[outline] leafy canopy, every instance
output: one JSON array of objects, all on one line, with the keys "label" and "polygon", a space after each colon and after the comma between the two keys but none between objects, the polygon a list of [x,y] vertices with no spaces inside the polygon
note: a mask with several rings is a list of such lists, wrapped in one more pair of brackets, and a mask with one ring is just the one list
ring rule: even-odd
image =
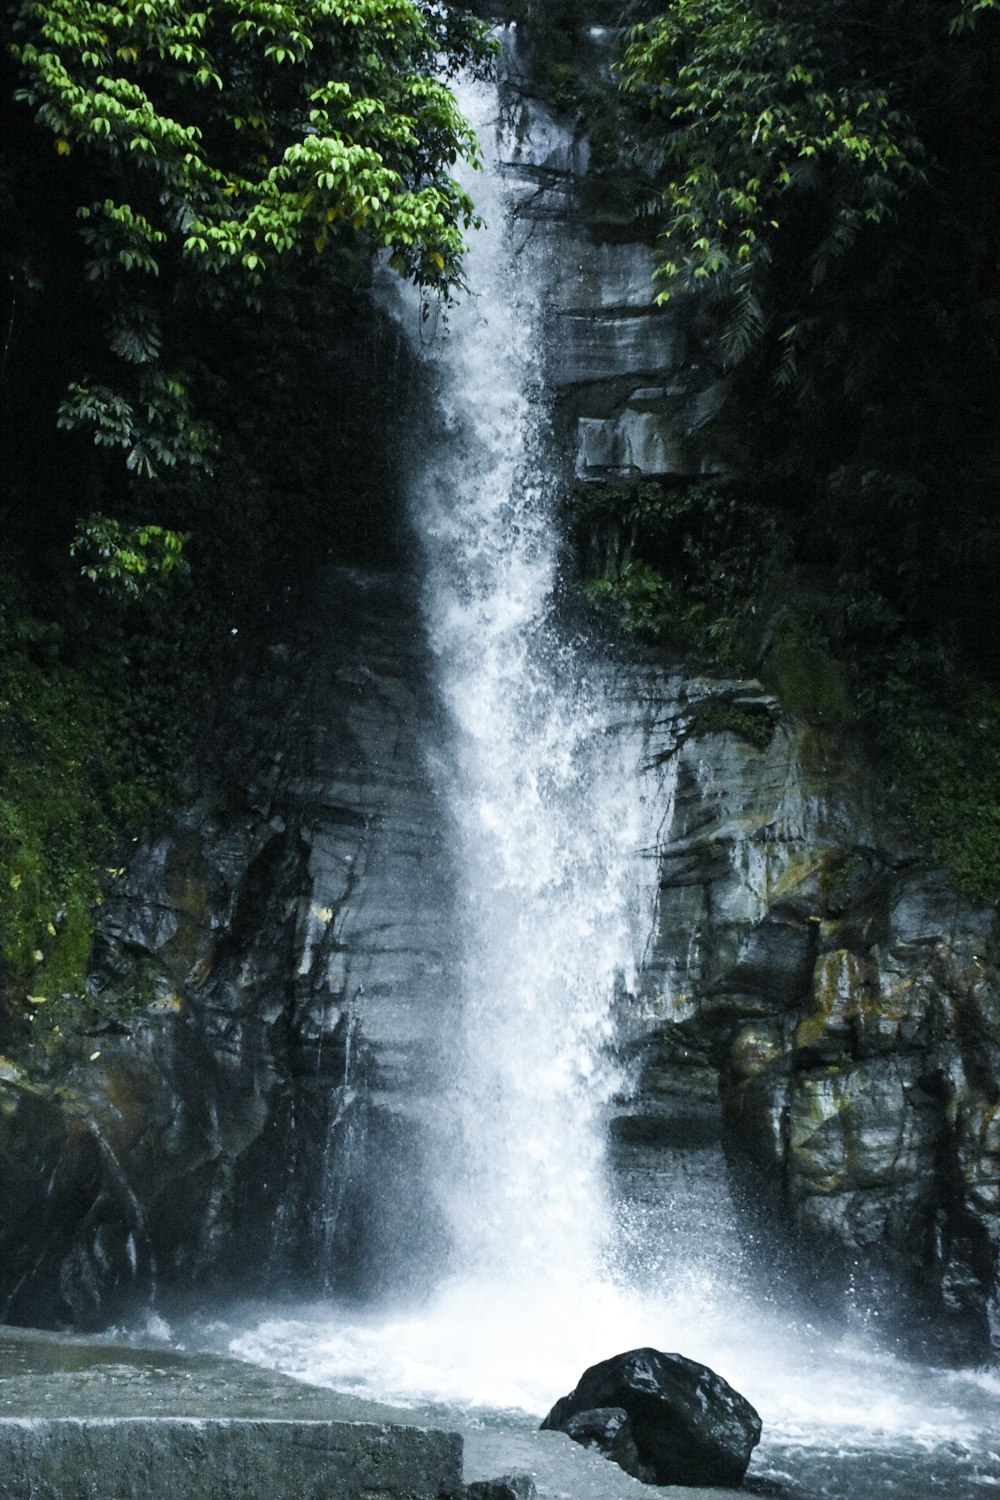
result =
[{"label": "leafy canopy", "polygon": [[[90,278],[103,281],[120,269],[155,277],[175,251],[222,276],[231,272],[253,286],[281,256],[311,248],[318,254],[345,226],[396,252],[402,270],[434,285],[455,280],[471,203],[447,172],[459,156],[475,156],[474,138],[445,83],[431,76],[435,54],[444,40],[442,20],[410,0],[319,0],[286,4],[263,0],[212,0],[196,11],[167,0],[111,4],[96,0],[25,0],[14,22],[13,52],[24,78],[18,97],[33,109],[61,155],[84,152],[91,172],[98,163],[107,179],[108,195],[80,205]],[[468,31],[461,53],[475,50],[476,32]]]},{"label": "leafy canopy", "polygon": [[[738,358],[760,336],[767,313],[762,287],[776,241],[806,232],[804,284],[807,292],[822,283],[832,262],[847,254],[864,230],[887,219],[924,170],[924,148],[907,114],[894,103],[894,89],[857,62],[857,44],[852,35],[860,7],[805,7],[776,0],[675,0],[667,12],[635,28],[623,63],[622,80],[662,128],[662,192],[666,207],[664,240],[667,250],[657,271],[667,284],[661,302],[674,290],[720,277],[740,301],[739,318],[730,324],[727,353]],[[797,333],[791,324],[781,331],[790,340]]]},{"label": "leafy canopy", "polygon": [[471,199],[450,173],[459,157],[477,162],[477,145],[445,80],[461,66],[483,62],[490,52],[483,27],[465,12],[422,0],[210,0],[190,8],[173,0],[17,0],[8,5],[10,44],[3,65],[12,82],[3,106],[9,141],[0,147],[0,188],[16,230],[7,250],[14,299],[73,298],[64,337],[76,336],[59,411],[60,426],[89,432],[98,445],[123,450],[138,478],[178,463],[202,469],[212,461],[213,435],[192,405],[189,359],[199,340],[192,305],[264,307],[275,288],[308,278],[356,279],[367,256],[384,249],[398,273],[445,294],[460,281],[464,231],[474,219]]},{"label": "leafy canopy", "polygon": [[820,680],[823,657],[850,678],[853,708],[867,714],[935,845],[963,886],[995,900],[1000,889],[1000,779],[994,754],[1000,661],[996,455],[1000,448],[1000,260],[1000,93],[1000,0],[671,0],[632,31],[620,75],[624,88],[621,160],[658,216],[663,294],[697,292],[713,339],[720,309],[729,395],[720,421],[742,492],[770,516],[789,546],[766,564],[763,591],[747,570],[755,609],[740,613],[731,585],[734,557],[723,536],[707,536],[713,561],[705,582],[681,549],[663,547],[664,508],[635,527],[629,569],[601,580],[604,593],[663,632],[692,621],[690,601],[702,589],[708,626],[736,621],[731,637],[771,682]]}]

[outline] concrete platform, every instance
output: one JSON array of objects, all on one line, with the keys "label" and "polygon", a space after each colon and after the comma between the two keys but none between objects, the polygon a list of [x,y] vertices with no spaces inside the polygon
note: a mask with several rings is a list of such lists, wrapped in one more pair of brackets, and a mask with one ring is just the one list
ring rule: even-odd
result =
[{"label": "concrete platform", "polygon": [[394,1419],[395,1412],[307,1385],[237,1361],[12,1329],[0,1330],[0,1495],[8,1500],[286,1500],[455,1500],[463,1493],[462,1438],[455,1432]]},{"label": "concrete platform", "polygon": [[360,1423],[230,1418],[132,1417],[120,1418],[52,1418],[0,1419],[0,1493],[15,1500],[144,1500],[280,1500],[450,1500],[462,1493],[461,1440],[456,1434]]},{"label": "concrete platform", "polygon": [[741,1491],[645,1486],[559,1432],[539,1432],[530,1418],[487,1422],[471,1412],[443,1420],[440,1411],[392,1407],[324,1389],[233,1359],[90,1338],[0,1327],[0,1497],[4,1500],[460,1500],[467,1482],[519,1472],[530,1476],[539,1500],[741,1500]]}]

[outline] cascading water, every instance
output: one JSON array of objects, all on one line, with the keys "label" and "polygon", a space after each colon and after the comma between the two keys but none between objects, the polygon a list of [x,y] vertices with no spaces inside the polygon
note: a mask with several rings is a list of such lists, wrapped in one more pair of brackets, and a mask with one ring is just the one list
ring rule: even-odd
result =
[{"label": "cascading water", "polygon": [[504,233],[505,203],[496,175],[478,199],[490,229],[476,243],[468,270],[475,295],[455,316],[428,363],[436,379],[441,436],[430,448],[415,482],[414,510],[427,558],[426,615],[452,732],[437,773],[455,827],[461,908],[455,917],[463,954],[460,1038],[447,1114],[455,1132],[440,1161],[445,1203],[453,1228],[455,1272],[489,1278],[496,1286],[590,1285],[606,1238],[602,1110],[618,1081],[613,1057],[611,1004],[616,985],[632,983],[642,935],[650,926],[655,870],[637,854],[653,841],[637,775],[636,744],[623,742],[607,687],[589,677],[585,657],[561,639],[552,617],[557,558],[550,488],[540,437],[539,339],[533,286],[515,274]]},{"label": "cascading water", "polygon": [[[613,1293],[605,1269],[613,1253],[604,1161],[607,1105],[623,1080],[613,1049],[615,997],[632,985],[654,912],[657,800],[645,797],[639,774],[642,735],[583,644],[563,637],[555,618],[558,551],[552,479],[546,465],[539,357],[539,293],[525,258],[511,255],[508,195],[498,171],[473,184],[485,227],[474,236],[466,271],[472,291],[437,329],[416,300],[394,290],[395,312],[414,334],[434,425],[422,434],[412,479],[412,519],[423,550],[425,615],[448,732],[432,752],[435,778],[452,827],[458,904],[454,917],[457,995],[442,994],[443,1092],[430,1128],[434,1173],[451,1243],[431,1305],[384,1328],[340,1326],[326,1344],[327,1373],[351,1370],[360,1389],[374,1370],[382,1395],[477,1399],[518,1406],[538,1400],[530,1386],[558,1388],[602,1342],[580,1337]],[[461,97],[487,148],[496,131],[497,93],[479,84]]]},{"label": "cascading water", "polygon": [[[440,1044],[448,1078],[430,1126],[441,1212],[450,1229],[451,1249],[417,1308],[317,1309],[270,1318],[231,1340],[232,1352],[341,1389],[468,1414],[531,1426],[595,1359],[645,1343],[711,1363],[757,1405],[766,1423],[760,1470],[802,1477],[809,1495],[971,1495],[1000,1480],[992,1436],[993,1377],[917,1371],[859,1336],[831,1335],[755,1293],[737,1264],[725,1190],[680,1179],[654,1204],[609,1203],[604,1158],[607,1105],[622,1082],[613,1054],[615,996],[630,986],[652,919],[656,864],[644,857],[670,804],[663,787],[642,784],[634,713],[624,710],[582,646],[560,636],[553,603],[558,560],[546,463],[539,360],[539,305],[527,256],[511,256],[503,175],[492,171],[474,189],[487,229],[475,235],[467,273],[473,292],[433,334],[413,302],[396,310],[422,340],[422,378],[432,392],[433,432],[421,432],[413,475],[412,513],[425,558],[425,609],[447,729],[433,755],[437,784],[450,813],[459,904],[455,914],[457,993],[442,995]],[[496,97],[480,87],[462,99],[489,154]]]}]

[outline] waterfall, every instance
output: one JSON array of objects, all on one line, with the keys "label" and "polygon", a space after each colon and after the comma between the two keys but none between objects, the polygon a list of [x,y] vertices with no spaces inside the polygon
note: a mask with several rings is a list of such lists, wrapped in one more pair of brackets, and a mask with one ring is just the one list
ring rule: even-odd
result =
[{"label": "waterfall", "polygon": [[[760,1464],[783,1494],[801,1472],[808,1493],[840,1500],[861,1493],[969,1496],[1000,1480],[994,1454],[996,1376],[919,1371],[855,1332],[832,1332],[741,1268],[720,1148],[637,1151],[611,1193],[606,1180],[605,1143],[610,1102],[627,1083],[615,1054],[616,1007],[633,985],[654,916],[657,867],[642,851],[656,849],[672,804],[669,780],[644,770],[637,706],[581,641],[563,634],[556,603],[559,568],[557,482],[550,465],[543,376],[545,265],[513,231],[516,173],[490,170],[471,186],[486,227],[474,235],[466,268],[472,292],[436,319],[396,287],[385,293],[416,347],[422,392],[420,421],[409,434],[412,523],[422,562],[425,623],[435,665],[440,735],[428,752],[439,801],[446,807],[457,901],[452,917],[453,950],[436,998],[441,1089],[426,1120],[435,1217],[448,1225],[451,1245],[418,1299],[370,1307],[275,1308],[227,1341],[230,1351],[323,1385],[419,1407],[449,1424],[469,1421],[467,1441],[528,1431],[589,1364],[626,1348],[650,1344],[708,1362],[747,1396],[765,1417]],[[480,134],[488,164],[495,153],[496,97],[479,85],[460,97]],[[756,899],[749,867],[745,897]],[[380,1162],[368,1169],[376,1191]]]},{"label": "waterfall", "polygon": [[[559,563],[542,390],[539,288],[532,259],[511,254],[511,211],[502,176],[494,169],[475,190],[485,227],[474,237],[466,270],[473,293],[449,314],[447,331],[421,350],[423,375],[433,384],[437,436],[426,443],[413,479],[412,516],[426,558],[425,611],[448,726],[435,774],[454,832],[460,908],[456,915],[461,1001],[446,1117],[452,1134],[440,1153],[439,1176],[454,1238],[453,1269],[516,1285],[588,1284],[597,1270],[607,1232],[603,1165],[604,1107],[620,1082],[612,1048],[614,990],[633,984],[637,952],[650,926],[655,870],[638,853],[652,841],[638,775],[638,746],[618,727],[626,720],[581,642],[563,639],[553,605]],[[461,97],[489,156],[496,140],[496,94],[482,85]]]},{"label": "waterfall", "polygon": [[465,274],[471,291],[432,316],[415,293],[387,280],[383,296],[411,339],[419,367],[420,413],[411,434],[410,516],[421,559],[425,624],[435,668],[441,732],[427,753],[450,832],[456,891],[451,972],[438,996],[442,1091],[426,1127],[439,1214],[450,1230],[450,1246],[423,1307],[374,1309],[369,1317],[295,1330],[288,1322],[266,1324],[232,1346],[245,1356],[269,1359],[280,1341],[282,1365],[359,1391],[534,1409],[543,1390],[557,1393],[622,1336],[622,1306],[614,1281],[615,1244],[605,1159],[608,1106],[626,1082],[614,1048],[616,1003],[633,988],[653,920],[657,882],[653,848],[663,804],[640,775],[644,747],[635,709],[608,664],[559,622],[558,494],[544,398],[542,331],[546,267],[519,242],[514,206],[519,183],[497,165],[499,106],[495,88],[471,83],[460,90],[459,105],[477,128],[488,169],[468,184],[484,226],[472,233]]}]

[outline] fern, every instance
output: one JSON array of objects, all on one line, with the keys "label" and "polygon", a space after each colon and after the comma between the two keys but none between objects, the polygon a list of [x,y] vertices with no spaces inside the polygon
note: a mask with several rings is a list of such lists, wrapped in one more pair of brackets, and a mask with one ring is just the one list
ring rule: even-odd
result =
[{"label": "fern", "polygon": [[740,277],[731,298],[729,317],[722,334],[722,346],[725,362],[732,367],[739,364],[760,346],[765,326],[765,317],[752,280],[749,274],[743,273]]}]

